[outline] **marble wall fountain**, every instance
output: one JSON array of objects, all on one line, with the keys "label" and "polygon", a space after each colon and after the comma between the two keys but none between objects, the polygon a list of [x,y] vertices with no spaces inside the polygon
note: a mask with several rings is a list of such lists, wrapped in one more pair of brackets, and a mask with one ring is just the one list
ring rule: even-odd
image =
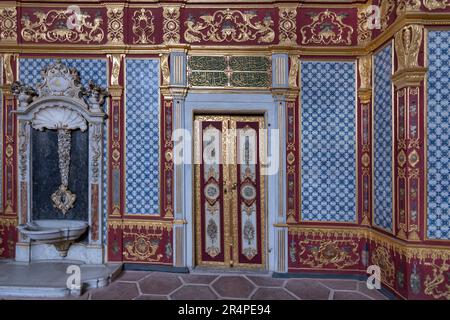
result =
[{"label": "marble wall fountain", "polygon": [[106,115],[101,109],[108,92],[91,82],[87,87],[81,86],[78,70],[70,69],[58,60],[41,71],[42,81],[35,89],[16,81],[11,87],[18,100],[18,107],[15,112],[19,123],[19,219],[19,240],[16,246],[16,260],[23,262],[42,260],[77,260],[85,263],[100,264],[104,263],[104,246],[102,234],[102,187],[101,178],[102,140],[103,126]]}]

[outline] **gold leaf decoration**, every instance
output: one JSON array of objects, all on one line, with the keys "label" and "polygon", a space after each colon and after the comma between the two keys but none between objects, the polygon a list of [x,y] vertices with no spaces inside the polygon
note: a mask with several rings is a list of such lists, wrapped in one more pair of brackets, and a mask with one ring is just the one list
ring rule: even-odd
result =
[{"label": "gold leaf decoration", "polygon": [[299,60],[297,56],[292,55],[292,56],[288,57],[290,58],[290,65],[288,81],[289,87],[297,87],[297,83],[299,67]]},{"label": "gold leaf decoration", "polygon": [[382,279],[389,285],[393,286],[394,282],[394,278],[395,270],[394,263],[391,256],[389,252],[386,248],[382,246],[378,246],[375,250],[372,255],[372,264],[376,265],[380,268],[381,272]]},{"label": "gold leaf decoration", "polygon": [[69,29],[68,22],[72,13],[65,10],[51,10],[47,12],[37,11],[33,13],[35,19],[31,19],[27,16],[23,16],[21,20],[22,27],[21,34],[22,38],[26,41],[30,41],[35,42],[44,41],[52,43],[57,41],[62,42],[76,43],[83,42],[88,43],[95,42],[100,43],[104,38],[104,32],[101,27],[103,22],[102,18],[99,16],[92,19],[90,15],[86,13],[77,14],[77,18],[74,24]]},{"label": "gold leaf decoration", "polygon": [[[444,298],[450,301],[450,278],[449,280],[450,272],[449,274],[450,265],[445,262],[447,261],[442,261],[442,264],[440,266],[436,264],[434,258],[432,262],[425,262],[425,266],[432,266],[433,277],[427,274],[424,284],[425,288],[424,289],[424,294],[433,296],[433,298],[438,299]],[[438,288],[443,284],[445,289],[444,291]],[[446,280],[445,272],[448,275]]]},{"label": "gold leaf decoration", "polygon": [[414,68],[418,67],[418,56],[422,40],[422,35],[423,27],[419,25],[410,25],[403,28],[403,29],[396,33],[395,38],[395,48],[397,56],[398,62],[398,71]]},{"label": "gold leaf decoration", "polygon": [[388,26],[390,16],[393,11],[395,7],[395,1],[393,0],[382,0],[380,5],[381,25],[381,31],[384,31]]},{"label": "gold leaf decoration", "polygon": [[154,18],[153,14],[151,10],[143,8],[135,11],[132,18],[133,23],[132,30],[134,35],[133,44],[154,44],[155,42],[153,35],[154,31],[154,23],[153,25]]},{"label": "gold leaf decoration", "polygon": [[123,21],[124,13],[123,8],[108,8],[107,12],[108,20],[108,31],[107,38],[110,43],[123,43],[124,38],[123,31]]},{"label": "gold leaf decoration", "polygon": [[313,12],[309,14],[312,20],[310,24],[306,25],[301,28],[302,40],[302,44],[322,44],[326,45],[333,44],[342,44],[351,45],[352,43],[351,37],[354,31],[353,27],[344,23],[343,20],[346,16],[345,14],[337,14],[334,12],[328,10],[318,13]]},{"label": "gold leaf decoration", "polygon": [[163,255],[156,253],[159,247],[162,238],[162,234],[150,234],[138,233],[130,232],[132,233],[124,232],[124,237],[131,237],[133,240],[124,240],[124,250],[123,255],[125,259],[135,261],[143,261],[154,262],[162,260]]},{"label": "gold leaf decoration", "polygon": [[164,7],[163,12],[163,16],[164,20],[163,25],[163,41],[166,43],[179,43],[180,39],[180,21],[179,23],[180,12],[178,7]]},{"label": "gold leaf decoration", "polygon": [[169,58],[169,54],[162,54],[160,60],[162,62],[160,62],[162,78],[162,86],[166,86],[170,85],[170,75]]},{"label": "gold leaf decoration", "polygon": [[368,22],[368,20],[372,13],[368,10],[369,6],[363,6],[358,8],[358,12],[357,16],[358,22],[358,30],[357,28],[358,36],[358,44],[361,45],[365,45],[369,42],[370,42],[372,35],[372,31],[369,27]]},{"label": "gold leaf decoration", "polygon": [[429,10],[444,9],[449,6],[450,6],[450,1],[448,0],[423,0],[424,6]]},{"label": "gold leaf decoration", "polygon": [[350,239],[348,240],[337,240],[307,239],[299,242],[300,250],[299,254],[301,262],[311,267],[317,268],[321,268],[332,265],[338,269],[341,269],[359,264],[360,258],[358,250],[358,242]]},{"label": "gold leaf decoration", "polygon": [[17,26],[16,22],[17,14],[16,8],[12,7],[5,8],[0,8],[0,42],[15,42],[17,39]]},{"label": "gold leaf decoration", "polygon": [[367,89],[371,88],[372,66],[372,59],[370,55],[365,55],[367,56],[363,56],[359,57],[358,62],[358,67],[360,79],[360,89]]},{"label": "gold leaf decoration", "polygon": [[421,5],[421,1],[419,0],[399,0],[397,6],[397,12],[396,10],[397,15],[399,15],[406,12],[406,11],[419,10]]},{"label": "gold leaf decoration", "polygon": [[266,16],[262,21],[258,19],[256,11],[243,11],[226,9],[216,11],[211,15],[201,15],[197,21],[192,16],[185,22],[186,28],[184,35],[185,40],[189,43],[205,41],[219,42],[243,42],[257,40],[258,43],[270,43],[274,41],[275,35],[273,28],[274,22],[270,16]]},{"label": "gold leaf decoration", "polygon": [[279,11],[280,22],[279,23],[279,38],[280,44],[295,44],[297,39],[296,30],[296,20],[297,12],[296,8],[280,8]]}]

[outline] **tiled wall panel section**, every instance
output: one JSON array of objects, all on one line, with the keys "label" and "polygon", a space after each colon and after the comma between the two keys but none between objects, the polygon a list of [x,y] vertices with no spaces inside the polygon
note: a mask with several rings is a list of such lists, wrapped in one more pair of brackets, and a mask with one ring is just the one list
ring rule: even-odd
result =
[{"label": "tiled wall panel section", "polygon": [[428,39],[429,61],[428,86],[428,102],[427,125],[428,130],[427,157],[427,179],[428,183],[427,194],[428,199],[427,208],[427,236],[432,239],[450,239],[450,127],[450,31],[430,31]]},{"label": "tiled wall panel section", "polygon": [[393,193],[392,184],[392,86],[391,82],[392,68],[392,46],[388,45],[374,55],[374,153],[374,225],[378,227],[391,232],[393,227],[392,212],[392,191]]},{"label": "tiled wall panel section", "polygon": [[151,59],[126,59],[126,133],[126,214],[159,214],[159,191],[160,187],[159,178],[159,146],[160,142],[159,135],[159,60]]},{"label": "tiled wall panel section", "polygon": [[[76,68],[80,74],[82,84],[86,86],[90,80],[92,80],[103,87],[107,86],[107,71],[106,59],[61,59],[61,62],[71,68]],[[45,58],[21,58],[19,61],[19,80],[36,88],[36,84],[41,82],[40,72],[42,69],[50,64],[55,62],[55,59]]]},{"label": "tiled wall panel section", "polygon": [[301,65],[301,206],[302,221],[313,221],[352,222],[356,220],[356,171],[355,148],[355,101],[356,97],[355,80],[355,62],[315,62],[303,61]]}]

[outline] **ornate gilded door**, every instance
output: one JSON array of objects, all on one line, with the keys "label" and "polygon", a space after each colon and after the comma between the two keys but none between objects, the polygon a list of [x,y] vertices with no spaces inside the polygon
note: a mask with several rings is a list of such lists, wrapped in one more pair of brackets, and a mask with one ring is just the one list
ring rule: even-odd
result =
[{"label": "ornate gilded door", "polygon": [[260,116],[210,116],[200,115],[195,117],[194,127],[195,205],[196,265],[207,266],[265,268],[265,232],[264,177],[261,173],[260,159],[264,154],[265,142],[264,118]]}]

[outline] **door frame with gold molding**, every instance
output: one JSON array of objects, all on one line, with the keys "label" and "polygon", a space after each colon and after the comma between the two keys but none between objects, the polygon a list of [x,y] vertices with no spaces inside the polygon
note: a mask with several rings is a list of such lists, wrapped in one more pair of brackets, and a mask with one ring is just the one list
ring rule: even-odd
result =
[{"label": "door frame with gold molding", "polygon": [[[174,104],[174,120],[176,129],[183,129],[193,137],[194,114],[246,114],[264,115],[266,126],[269,130],[273,129],[284,128],[285,110],[280,102],[275,100],[271,93],[211,93],[189,92],[184,100]],[[285,148],[280,147],[285,144],[285,137],[284,130],[279,130],[278,137],[268,134],[267,149],[269,157],[273,149],[277,149],[277,153],[274,157],[279,167],[277,173],[265,176],[266,194],[272,195],[266,199],[266,229],[265,244],[267,255],[265,260],[267,270],[281,272],[287,271],[279,266],[287,266],[287,232],[283,229],[285,224],[285,193],[286,175],[284,163],[285,159]],[[195,267],[195,227],[194,206],[194,189],[193,140],[183,138],[181,145],[183,149],[183,157],[191,159],[191,163],[179,164],[175,166],[174,183],[175,220],[183,222],[174,226],[174,255],[179,262],[176,267],[184,266],[191,269]],[[174,157],[178,156],[175,150]]]},{"label": "door frame with gold molding", "polygon": [[[265,163],[267,133],[266,131],[264,115],[207,115],[201,114],[194,116],[194,163],[195,253],[196,265],[200,266],[231,267],[249,269],[266,269],[266,213],[265,177],[262,173],[262,163]],[[203,156],[205,143],[210,146],[215,158],[213,163],[205,163]],[[203,142],[204,136],[208,132],[218,134],[217,141],[213,142],[216,138],[213,134]],[[210,226],[213,238],[208,238]],[[208,239],[214,243],[207,244]],[[249,194],[245,198],[241,194]],[[208,191],[203,190],[208,187]],[[242,153],[244,148],[246,152]]]}]

